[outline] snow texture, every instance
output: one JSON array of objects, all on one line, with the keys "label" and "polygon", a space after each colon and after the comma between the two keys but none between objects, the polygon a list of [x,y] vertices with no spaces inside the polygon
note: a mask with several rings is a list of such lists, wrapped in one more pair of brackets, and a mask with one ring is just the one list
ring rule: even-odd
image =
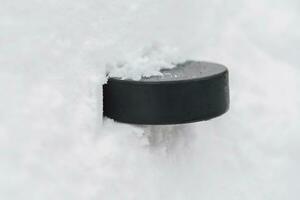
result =
[{"label": "snow texture", "polygon": [[175,67],[176,63],[179,63],[184,61],[180,56],[176,48],[171,48],[167,46],[160,44],[152,44],[151,46],[147,46],[132,53],[127,54],[124,60],[120,60],[113,64],[107,64],[107,71],[108,77],[117,77],[122,79],[126,79],[139,80],[143,77],[158,76],[162,76],[162,73],[159,71],[163,68],[166,69]]},{"label": "snow texture", "polygon": [[[148,200],[162,199],[167,200],[235,200],[280,200],[285,199],[296,200],[300,198],[299,174],[300,162],[299,156],[300,148],[300,97],[299,93],[300,79],[299,59],[300,45],[300,3],[295,0],[278,1],[270,0],[212,0],[208,1],[188,0],[108,0],[0,0],[0,199],[7,200],[97,200],[131,200],[135,199]],[[167,126],[147,127],[122,124],[102,117],[102,85],[106,80],[106,73],[133,79],[157,73],[160,67],[172,67],[173,62],[181,58],[219,62],[227,66],[230,72],[231,108],[227,114],[214,120],[181,126]]]}]

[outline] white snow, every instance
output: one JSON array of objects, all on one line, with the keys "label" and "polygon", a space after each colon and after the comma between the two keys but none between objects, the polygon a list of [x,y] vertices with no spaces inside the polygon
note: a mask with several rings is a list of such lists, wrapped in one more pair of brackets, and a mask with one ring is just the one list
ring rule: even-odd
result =
[{"label": "white snow", "polygon": [[166,69],[175,67],[176,63],[184,62],[184,60],[180,55],[177,49],[166,46],[161,44],[154,43],[149,46],[144,47],[133,52],[127,54],[123,60],[118,60],[113,64],[107,64],[107,72],[109,77],[118,77],[123,79],[127,79],[138,80],[142,77],[159,76],[163,74],[160,71],[160,69],[164,68]]},{"label": "white snow", "polygon": [[[99,200],[121,199],[212,200],[228,199],[259,200],[298,200],[300,196],[299,188],[300,100],[299,90],[300,82],[299,55],[300,49],[299,2],[295,0],[280,1],[268,0],[234,0],[230,1],[220,0],[205,1],[191,0],[108,0],[42,0],[0,0],[0,200],[28,200]],[[102,85],[106,80],[106,73],[135,79],[157,73],[162,64],[170,68],[177,59],[192,59],[213,61],[227,65],[230,71],[231,109],[227,114],[215,120],[176,127],[143,127],[117,123],[109,119],[102,119]]]}]

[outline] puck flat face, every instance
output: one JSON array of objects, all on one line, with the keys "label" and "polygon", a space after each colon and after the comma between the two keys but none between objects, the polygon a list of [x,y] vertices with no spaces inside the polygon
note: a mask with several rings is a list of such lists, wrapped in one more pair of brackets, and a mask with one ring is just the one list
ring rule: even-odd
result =
[{"label": "puck flat face", "polygon": [[179,64],[175,67],[171,69],[161,69],[162,76],[157,76],[145,77],[138,81],[134,80],[115,78],[109,78],[107,84],[103,85],[103,115],[120,122],[134,124],[146,124],[153,125],[174,124],[189,123],[199,121],[208,120],[221,115],[227,111],[229,107],[229,96],[228,71],[226,67],[219,64],[204,62],[187,61],[187,62]]}]

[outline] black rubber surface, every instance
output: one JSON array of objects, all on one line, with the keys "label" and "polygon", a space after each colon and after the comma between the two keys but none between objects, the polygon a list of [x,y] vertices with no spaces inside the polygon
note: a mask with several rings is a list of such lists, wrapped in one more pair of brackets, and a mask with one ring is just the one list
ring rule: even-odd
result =
[{"label": "black rubber surface", "polygon": [[229,107],[229,98],[228,71],[225,66],[219,64],[204,62],[188,61],[182,64],[178,64],[175,68],[161,70],[163,76],[155,76],[147,78],[143,78],[139,81],[129,80],[124,80],[117,78],[109,78],[108,82],[103,86],[104,104],[104,115],[117,121],[126,123],[137,124],[174,124],[187,123],[211,119],[225,113]]}]

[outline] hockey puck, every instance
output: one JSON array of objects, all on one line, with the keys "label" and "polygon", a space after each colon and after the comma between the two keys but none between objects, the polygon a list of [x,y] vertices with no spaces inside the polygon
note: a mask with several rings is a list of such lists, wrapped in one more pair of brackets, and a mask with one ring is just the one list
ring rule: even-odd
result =
[{"label": "hockey puck", "polygon": [[187,61],[187,62],[179,64],[175,67],[171,69],[165,69],[161,70],[162,76],[157,76],[145,77],[138,81],[111,77],[103,87],[103,94],[104,98],[103,105],[103,109],[104,115],[117,121],[125,123],[138,124],[160,125],[165,124],[179,124],[207,120],[221,115],[227,111],[229,107],[229,96],[228,71],[226,67],[219,64],[204,62]]}]

